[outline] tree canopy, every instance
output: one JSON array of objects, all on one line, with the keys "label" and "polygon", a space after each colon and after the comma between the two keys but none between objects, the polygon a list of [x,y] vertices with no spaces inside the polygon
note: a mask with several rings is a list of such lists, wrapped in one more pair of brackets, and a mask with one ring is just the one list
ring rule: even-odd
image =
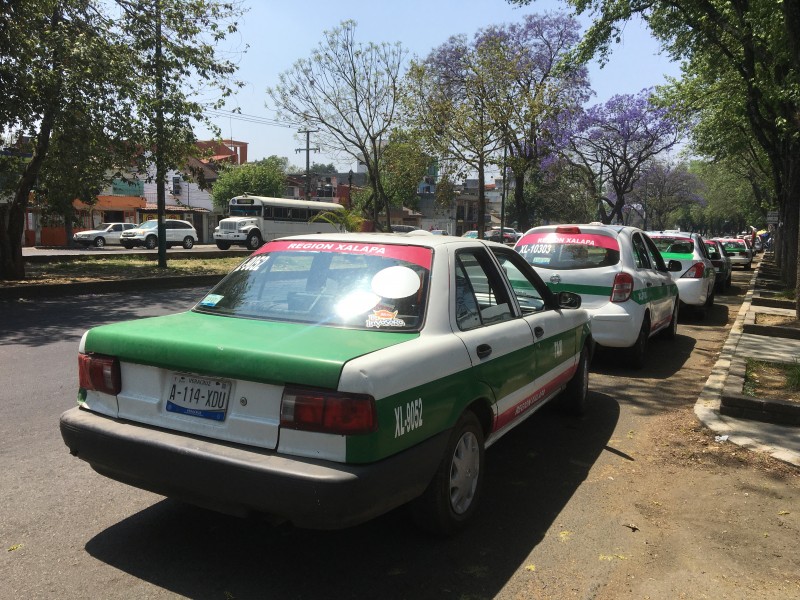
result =
[{"label": "tree canopy", "polygon": [[366,165],[374,221],[378,222],[378,214],[381,207],[389,214],[386,195],[380,177],[384,148],[397,118],[401,69],[406,53],[400,43],[363,44],[355,41],[356,21],[348,20],[324,34],[324,38],[308,58],[298,60],[289,70],[280,74],[278,84],[266,90],[280,118],[305,130],[313,130],[320,146],[335,153],[348,155]]},{"label": "tree canopy", "polygon": [[[214,106],[232,92],[234,65],[217,51],[219,42],[236,30],[236,19],[241,13],[237,3],[215,0],[30,0],[10,3],[0,16],[0,36],[4,59],[0,64],[0,79],[4,92],[0,97],[0,129],[10,133],[12,143],[30,148],[30,157],[21,164],[10,201],[0,204],[0,279],[19,279],[25,277],[21,242],[28,202],[55,138],[63,147],[78,137],[68,132],[70,111],[80,110],[81,122],[91,127],[97,145],[125,152],[115,167],[126,168],[138,163],[140,172],[146,172],[145,162],[155,160],[159,208],[163,208],[164,180],[168,168],[182,166],[194,143],[191,121],[204,121],[203,111],[208,93],[198,94],[203,86],[217,90],[218,96],[209,102]],[[86,164],[75,166],[89,173],[94,168]],[[77,153],[89,161],[93,155]],[[48,173],[55,174],[54,163]]]},{"label": "tree canopy", "polygon": [[222,211],[227,210],[230,199],[236,196],[245,194],[272,197],[282,197],[285,189],[285,178],[286,160],[280,157],[272,156],[265,159],[251,163],[230,166],[222,170],[213,186],[212,197],[214,207]]}]

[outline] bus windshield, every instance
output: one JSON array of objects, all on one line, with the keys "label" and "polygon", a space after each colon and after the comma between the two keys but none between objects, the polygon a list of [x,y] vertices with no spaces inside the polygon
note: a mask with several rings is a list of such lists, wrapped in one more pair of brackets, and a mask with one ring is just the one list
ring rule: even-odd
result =
[{"label": "bus windshield", "polygon": [[256,217],[260,217],[262,214],[262,209],[261,205],[230,205],[230,216]]}]

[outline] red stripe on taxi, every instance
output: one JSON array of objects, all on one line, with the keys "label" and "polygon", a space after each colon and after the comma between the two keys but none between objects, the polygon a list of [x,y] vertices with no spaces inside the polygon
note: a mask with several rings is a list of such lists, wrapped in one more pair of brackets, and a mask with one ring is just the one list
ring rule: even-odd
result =
[{"label": "red stripe on taxi", "polygon": [[420,266],[426,269],[430,269],[432,260],[432,252],[430,248],[414,246],[374,244],[305,240],[290,241],[286,240],[269,242],[256,251],[253,255],[272,252],[291,251],[324,252],[367,255],[372,255],[397,259]]},{"label": "red stripe on taxi", "polygon": [[537,390],[519,402],[502,413],[496,418],[493,431],[501,429],[513,421],[529,411],[551,395],[554,391],[568,382],[577,371],[577,364],[563,373],[559,375],[545,386]]}]

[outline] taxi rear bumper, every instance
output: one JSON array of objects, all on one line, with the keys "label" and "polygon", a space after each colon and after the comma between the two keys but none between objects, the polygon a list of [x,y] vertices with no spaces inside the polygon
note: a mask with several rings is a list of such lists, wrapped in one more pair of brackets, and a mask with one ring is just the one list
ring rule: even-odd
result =
[{"label": "taxi rear bumper", "polygon": [[338,529],[364,522],[401,505],[422,494],[431,480],[443,456],[450,432],[446,430],[409,449],[378,462],[367,464],[346,464],[281,455],[272,451],[212,440],[105,416],[77,407],[64,412],[59,420],[62,438],[73,455],[87,462],[100,474],[135,487],[226,513],[244,516],[253,513],[262,513],[290,521],[297,526],[318,529]]}]

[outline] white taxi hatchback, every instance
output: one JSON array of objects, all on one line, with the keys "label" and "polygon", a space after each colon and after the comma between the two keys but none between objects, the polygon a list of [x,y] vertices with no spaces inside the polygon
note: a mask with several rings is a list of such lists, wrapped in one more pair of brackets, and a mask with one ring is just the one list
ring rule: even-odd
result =
[{"label": "white taxi hatchback", "polygon": [[700,234],[674,231],[647,232],[665,260],[679,262],[682,267],[671,274],[678,286],[681,302],[693,308],[700,318],[704,317],[708,308],[712,307],[715,299],[716,270],[710,257],[705,241]]},{"label": "white taxi hatchback", "polygon": [[527,231],[514,247],[536,271],[553,291],[572,291],[582,296],[582,306],[590,314],[593,339],[601,346],[626,350],[626,365],[636,368],[643,367],[648,339],[662,330],[667,338],[675,338],[677,330],[678,290],[667,269],[677,269],[679,264],[666,265],[656,247],[646,234],[637,228],[596,224],[538,226]]}]

